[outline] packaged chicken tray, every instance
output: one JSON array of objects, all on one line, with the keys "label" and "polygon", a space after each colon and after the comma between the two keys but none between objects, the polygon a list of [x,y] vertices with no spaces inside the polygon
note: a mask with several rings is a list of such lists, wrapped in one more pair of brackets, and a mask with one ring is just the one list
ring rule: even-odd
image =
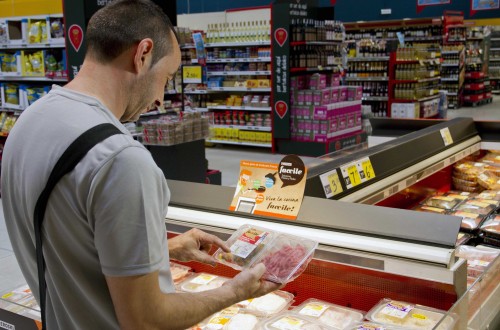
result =
[{"label": "packaged chicken tray", "polygon": [[492,212],[497,209],[500,202],[495,200],[478,199],[474,198],[466,201],[462,204],[457,207],[457,210],[483,215],[485,216],[490,214]]},{"label": "packaged chicken tray", "polygon": [[[397,326],[409,329],[425,329],[432,330],[445,316],[447,312],[444,311],[416,304],[388,299],[383,299],[369,311],[366,317],[371,321],[392,326]],[[452,329],[457,319],[457,315],[448,315],[440,324],[436,329],[441,330],[445,330]]]},{"label": "packaged chicken tray", "polygon": [[442,214],[446,214],[446,210],[441,208],[434,207],[430,206],[420,205],[413,208],[414,211],[425,212],[435,213]]},{"label": "packaged chicken tray", "polygon": [[304,317],[308,318],[334,329],[342,330],[351,324],[362,321],[364,318],[364,313],[360,311],[311,298],[305,301],[294,309],[294,312]]},{"label": "packaged chicken tray", "polygon": [[496,214],[497,215],[493,215],[481,226],[480,230],[485,236],[500,239],[500,215]]},{"label": "packaged chicken tray", "polygon": [[228,239],[227,244],[230,248],[231,252],[227,253],[219,249],[215,252],[214,256],[220,263],[225,264],[235,269],[240,270],[251,267],[262,262],[266,267],[266,271],[262,278],[277,283],[286,283],[292,281],[303,272],[312,258],[318,243],[314,241],[296,236],[275,232],[268,229],[247,225],[243,225]]},{"label": "packaged chicken tray", "polygon": [[500,201],[500,190],[486,190],[484,191],[483,191],[479,194],[478,194],[476,198],[480,199],[495,200]]},{"label": "packaged chicken tray", "polygon": [[220,276],[210,274],[206,273],[197,273],[190,276],[183,281],[178,284],[179,290],[186,292],[200,292],[209,290],[214,289],[219,287],[228,280],[228,278]]},{"label": "packaged chicken tray", "polygon": [[495,249],[467,246],[463,245],[456,248],[456,256],[467,260],[467,275],[471,277],[478,277],[484,272],[491,262],[493,262],[498,255],[500,254],[500,250]]},{"label": "packaged chicken tray", "polygon": [[172,279],[175,285],[181,282],[190,275],[191,275],[192,271],[190,267],[182,265],[172,262],[170,262],[170,268]]},{"label": "packaged chicken tray", "polygon": [[293,303],[294,295],[285,291],[278,290],[260,297],[247,300],[237,303],[236,306],[253,313],[267,317],[273,316],[287,309]]},{"label": "packaged chicken tray", "polygon": [[462,217],[461,228],[465,231],[474,231],[479,228],[481,224],[486,218],[486,216],[484,215],[474,213],[466,212],[468,211],[456,210],[458,211],[453,211],[449,213],[450,215]]},{"label": "packaged chicken tray", "polygon": [[328,330],[329,328],[324,326],[317,322],[294,313],[290,311],[278,315],[272,318],[262,322],[260,325],[261,329],[268,330]]},{"label": "packaged chicken tray", "polygon": [[471,238],[471,235],[465,233],[459,232],[457,236],[457,240],[455,246],[458,246],[466,244]]},{"label": "packaged chicken tray", "polygon": [[463,199],[457,198],[450,196],[444,196],[440,195],[442,196],[434,196],[430,197],[423,201],[422,205],[433,207],[449,210],[453,209],[463,201]]}]

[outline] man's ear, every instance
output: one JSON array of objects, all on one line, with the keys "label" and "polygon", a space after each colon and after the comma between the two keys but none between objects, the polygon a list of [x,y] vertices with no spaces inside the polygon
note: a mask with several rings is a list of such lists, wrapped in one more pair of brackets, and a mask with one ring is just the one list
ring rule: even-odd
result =
[{"label": "man's ear", "polygon": [[149,37],[140,41],[136,48],[134,59],[134,68],[136,73],[140,73],[144,69],[148,70],[150,68],[152,60],[153,41]]}]

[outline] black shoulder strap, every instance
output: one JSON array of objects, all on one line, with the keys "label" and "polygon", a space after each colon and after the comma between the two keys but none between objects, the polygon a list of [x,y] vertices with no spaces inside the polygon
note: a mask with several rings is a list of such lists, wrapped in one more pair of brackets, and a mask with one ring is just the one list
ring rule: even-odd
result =
[{"label": "black shoulder strap", "polygon": [[38,272],[40,303],[42,323],[42,329],[46,330],[46,317],[45,312],[46,296],[45,263],[42,248],[42,225],[49,197],[52,191],[58,182],[63,176],[72,171],[84,156],[98,143],[113,135],[122,133],[118,128],[111,124],[106,123],[98,125],[88,130],[78,137],[65,151],[59,159],[53,169],[44,188],[37,201],[34,212],[34,226],[35,234]]}]

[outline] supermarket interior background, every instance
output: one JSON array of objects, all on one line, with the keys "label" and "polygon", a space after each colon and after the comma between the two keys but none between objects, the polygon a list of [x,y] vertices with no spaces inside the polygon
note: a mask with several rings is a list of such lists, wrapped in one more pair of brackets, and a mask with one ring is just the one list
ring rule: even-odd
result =
[{"label": "supermarket interior background", "polygon": [[[319,236],[320,248],[303,274],[282,293],[283,305],[307,307],[307,298],[319,298],[343,306],[352,319],[391,323],[374,304],[389,291],[395,299],[429,307],[407,322],[399,319],[397,324],[412,329],[432,329],[441,322],[441,329],[500,329],[500,257],[500,214],[500,0],[190,0],[156,1],[176,26],[183,62],[174,80],[165,85],[164,104],[143,114],[137,122],[125,124],[134,138],[146,146],[172,186],[172,218],[183,208],[200,209],[209,220],[168,219],[166,223],[176,229],[191,225],[219,233],[211,212],[216,209],[223,219],[229,206],[221,197],[231,198],[241,178],[241,161],[279,163],[287,154],[299,155],[308,170],[304,202],[295,228],[275,227],[300,235]],[[77,75],[85,53],[84,30],[91,15],[111,0],[0,0],[0,153],[12,127],[26,108],[48,93],[53,85],[64,85]],[[2,210],[0,212],[0,322],[8,311],[25,318],[40,320],[33,297],[25,292],[25,282],[10,243]],[[222,238],[244,219],[228,216],[233,223],[220,232]],[[212,270],[188,263],[190,273]],[[267,190],[260,181],[247,195]],[[217,275],[231,276],[235,274],[223,267]],[[339,215],[338,223],[329,220],[327,213]],[[405,225],[398,229],[396,218],[406,218]],[[362,216],[379,221],[377,229]],[[285,307],[265,317],[283,315]],[[322,291],[342,289],[330,297]],[[265,329],[290,329],[282,325]],[[348,329],[349,322],[334,329]],[[259,314],[259,325],[267,319]]]}]

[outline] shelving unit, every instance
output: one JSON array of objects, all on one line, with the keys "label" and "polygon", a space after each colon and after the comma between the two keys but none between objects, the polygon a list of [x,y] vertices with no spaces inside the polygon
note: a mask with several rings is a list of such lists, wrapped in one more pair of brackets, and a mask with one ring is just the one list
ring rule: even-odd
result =
[{"label": "shelving unit", "polygon": [[491,88],[493,93],[500,93],[500,28],[494,27],[491,32],[490,40],[491,44],[488,61],[488,71],[490,79]]}]

